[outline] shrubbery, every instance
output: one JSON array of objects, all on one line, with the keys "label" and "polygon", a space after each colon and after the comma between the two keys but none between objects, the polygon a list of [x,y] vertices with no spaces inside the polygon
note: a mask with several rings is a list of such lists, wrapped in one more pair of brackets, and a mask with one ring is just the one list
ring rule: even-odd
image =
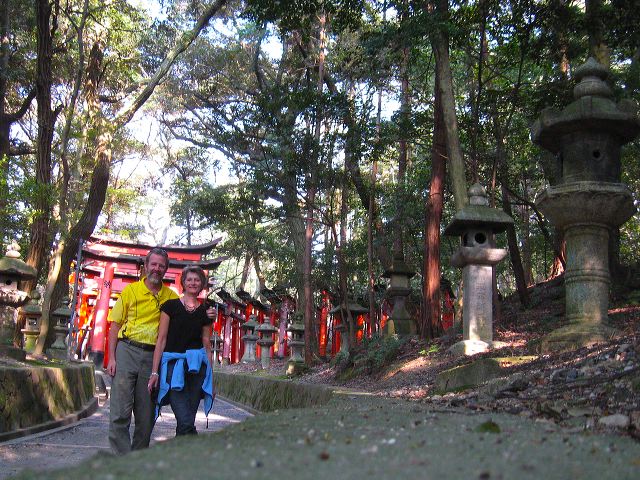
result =
[{"label": "shrubbery", "polygon": [[358,345],[353,357],[353,362],[355,369],[354,375],[367,374],[371,374],[379,371],[384,367],[390,364],[398,355],[400,349],[404,343],[397,335],[387,336],[378,334],[374,334],[371,338],[363,338],[362,342]]}]

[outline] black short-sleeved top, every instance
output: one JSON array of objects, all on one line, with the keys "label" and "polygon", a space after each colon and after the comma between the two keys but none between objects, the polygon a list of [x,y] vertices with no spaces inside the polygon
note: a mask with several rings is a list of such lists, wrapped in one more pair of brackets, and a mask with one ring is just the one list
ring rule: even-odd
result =
[{"label": "black short-sleeved top", "polygon": [[199,349],[203,347],[202,340],[202,328],[206,325],[210,325],[213,321],[207,317],[205,304],[200,305],[197,309],[192,312],[188,312],[180,299],[172,299],[165,302],[161,307],[161,311],[165,313],[169,316],[169,325],[166,344],[164,351],[179,353],[183,353],[189,349]]}]

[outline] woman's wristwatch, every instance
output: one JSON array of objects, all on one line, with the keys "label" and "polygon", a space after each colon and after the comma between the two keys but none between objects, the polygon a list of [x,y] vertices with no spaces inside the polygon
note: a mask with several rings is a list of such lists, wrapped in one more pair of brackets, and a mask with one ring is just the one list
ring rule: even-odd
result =
[{"label": "woman's wristwatch", "polygon": [[157,372],[151,372],[150,376],[159,376],[159,373]]}]

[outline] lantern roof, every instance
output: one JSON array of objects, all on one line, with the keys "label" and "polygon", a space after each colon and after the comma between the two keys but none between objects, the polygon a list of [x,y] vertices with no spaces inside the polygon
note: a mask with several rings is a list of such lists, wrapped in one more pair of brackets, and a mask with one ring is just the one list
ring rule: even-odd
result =
[{"label": "lantern roof", "polygon": [[[347,308],[350,312],[358,314],[369,313],[369,309],[364,307],[358,303],[353,299],[348,299],[347,304]],[[342,309],[341,304],[339,304],[328,312],[332,314],[339,313]]]},{"label": "lantern roof", "polygon": [[455,236],[463,234],[471,228],[477,227],[484,228],[489,228],[495,233],[499,233],[505,231],[509,226],[513,224],[513,219],[503,211],[489,206],[486,190],[482,185],[476,183],[469,188],[469,204],[464,207],[455,214],[451,222],[444,231],[445,235]]},{"label": "lantern roof", "polygon": [[533,142],[554,153],[560,151],[562,143],[559,139],[564,135],[578,131],[602,131],[614,133],[623,144],[633,140],[640,132],[640,119],[637,114],[637,104],[628,98],[616,103],[613,98],[613,93],[606,81],[610,74],[608,69],[593,58],[589,58],[586,63],[575,70],[574,77],[578,82],[573,91],[574,101],[565,107],[562,111],[552,108],[545,109],[538,120],[531,126],[531,137]]},{"label": "lantern roof", "polygon": [[70,308],[69,307],[70,300],[68,297],[64,297],[61,301],[60,305],[57,309],[52,312],[52,315],[58,317],[70,318],[72,314],[72,312]]},{"label": "lantern roof", "polygon": [[0,259],[0,273],[11,276],[13,276],[21,280],[27,280],[36,278],[37,272],[34,267],[30,266],[20,259],[20,247],[14,239],[7,247],[6,255]]},{"label": "lantern roof", "polygon": [[391,267],[383,272],[382,277],[387,278],[391,278],[392,275],[397,274],[402,275],[406,275],[410,278],[414,276],[415,272],[406,264],[404,254],[401,252],[394,254]]},{"label": "lantern roof", "polygon": [[39,304],[39,301],[41,297],[39,292],[37,290],[33,290],[29,295],[31,298],[29,302],[24,306],[22,307],[22,311],[27,315],[32,315],[36,314],[37,315],[42,313],[42,310]]}]

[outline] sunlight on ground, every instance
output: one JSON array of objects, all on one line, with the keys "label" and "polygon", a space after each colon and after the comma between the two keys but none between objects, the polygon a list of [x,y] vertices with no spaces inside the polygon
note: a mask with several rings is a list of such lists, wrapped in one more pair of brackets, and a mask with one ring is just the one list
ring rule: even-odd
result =
[{"label": "sunlight on ground", "polygon": [[399,372],[410,372],[425,368],[429,366],[433,362],[427,357],[419,357],[403,364],[397,368],[394,368],[385,374],[383,378],[385,380],[390,378]]}]

